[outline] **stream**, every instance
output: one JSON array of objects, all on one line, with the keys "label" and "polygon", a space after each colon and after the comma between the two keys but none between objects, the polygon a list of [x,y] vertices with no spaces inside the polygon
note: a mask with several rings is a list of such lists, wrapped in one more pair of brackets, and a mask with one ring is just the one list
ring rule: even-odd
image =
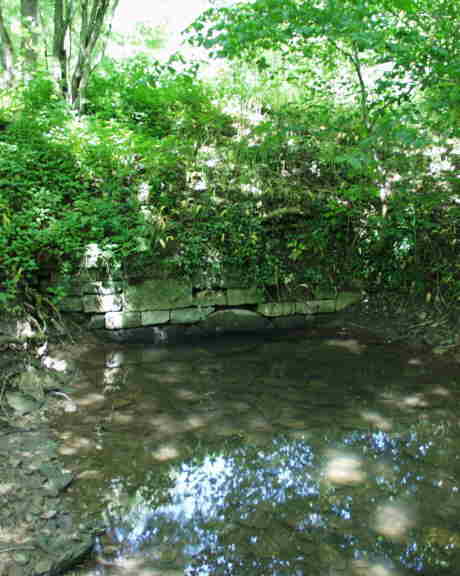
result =
[{"label": "stream", "polygon": [[69,491],[81,504],[81,515],[106,526],[97,539],[94,556],[77,572],[83,576],[147,575],[176,576],[351,576],[458,575],[460,542],[460,375],[455,368],[396,345],[374,344],[349,335],[316,333],[265,337],[225,337],[177,346],[100,345],[78,358],[81,376],[71,395],[78,409],[58,417],[53,425],[63,459],[76,478]]}]

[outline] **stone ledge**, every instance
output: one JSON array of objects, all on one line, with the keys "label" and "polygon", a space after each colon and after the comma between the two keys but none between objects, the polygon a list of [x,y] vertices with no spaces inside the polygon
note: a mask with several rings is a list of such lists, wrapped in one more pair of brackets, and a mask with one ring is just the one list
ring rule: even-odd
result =
[{"label": "stone ledge", "polygon": [[196,307],[194,308],[190,308],[174,310],[171,311],[171,324],[192,324],[201,321],[205,320],[215,309],[212,307]]},{"label": "stone ledge", "polygon": [[123,329],[132,328],[142,327],[142,320],[140,312],[110,312],[105,315],[105,325],[106,329],[111,330],[119,330]]},{"label": "stone ledge", "polygon": [[141,312],[141,318],[142,326],[148,326],[164,324],[170,321],[170,316],[171,314],[169,310],[155,310],[153,311],[145,311]]}]

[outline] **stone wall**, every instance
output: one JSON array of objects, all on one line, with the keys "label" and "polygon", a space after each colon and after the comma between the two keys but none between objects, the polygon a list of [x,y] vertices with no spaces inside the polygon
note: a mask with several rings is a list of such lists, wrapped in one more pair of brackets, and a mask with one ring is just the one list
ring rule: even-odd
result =
[{"label": "stone wall", "polygon": [[210,333],[225,332],[257,331],[272,327],[281,328],[305,323],[306,319],[315,314],[334,313],[359,300],[359,294],[347,292],[341,293],[334,297],[300,301],[267,301],[264,290],[256,287],[250,288],[225,288],[210,290],[196,288],[192,284],[169,278],[148,279],[138,284],[130,284],[121,280],[106,279],[97,281],[81,280],[75,282],[72,293],[62,304],[61,311],[83,313],[88,316],[89,328],[110,331],[124,331],[134,329],[155,327],[167,334],[172,327],[183,326]]}]

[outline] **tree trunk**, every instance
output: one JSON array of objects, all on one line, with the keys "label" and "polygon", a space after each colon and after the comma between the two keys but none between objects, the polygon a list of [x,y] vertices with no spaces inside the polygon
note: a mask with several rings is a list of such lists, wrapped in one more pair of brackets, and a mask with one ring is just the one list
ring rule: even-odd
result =
[{"label": "tree trunk", "polygon": [[74,107],[80,111],[84,110],[85,102],[85,94],[87,85],[91,71],[97,43],[101,38],[105,21],[111,7],[111,15],[112,17],[119,0],[81,0],[81,22],[79,54],[72,78],[71,91],[71,100]]},{"label": "tree trunk", "polygon": [[55,0],[54,9],[54,27],[53,50],[53,55],[57,62],[57,80],[63,95],[67,100],[69,93],[68,70],[69,63],[68,56],[66,48],[66,38],[72,18],[73,10],[73,0]]},{"label": "tree trunk", "polygon": [[38,29],[39,25],[38,16],[38,0],[21,0],[21,18],[23,31],[22,44],[22,48],[25,67],[28,72],[35,72],[38,56]]},{"label": "tree trunk", "polygon": [[4,18],[2,8],[2,0],[0,0],[0,38],[1,42],[0,47],[0,65],[6,77],[6,84],[9,85],[12,83],[14,76],[15,50],[6,24]]}]

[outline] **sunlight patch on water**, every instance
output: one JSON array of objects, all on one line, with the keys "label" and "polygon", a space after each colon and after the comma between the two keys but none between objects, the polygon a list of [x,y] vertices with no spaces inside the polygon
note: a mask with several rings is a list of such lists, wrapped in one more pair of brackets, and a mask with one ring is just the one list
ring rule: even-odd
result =
[{"label": "sunlight patch on water", "polygon": [[336,484],[349,485],[363,483],[366,479],[366,474],[363,468],[363,463],[361,459],[355,455],[332,451],[328,453],[328,461],[325,470],[325,476],[328,481]]},{"label": "sunlight patch on water", "polygon": [[415,514],[408,506],[402,503],[396,503],[392,502],[379,506],[376,511],[373,526],[375,531],[395,542],[401,542],[407,539],[409,531],[415,526]]},{"label": "sunlight patch on water", "polygon": [[367,346],[354,339],[343,339],[345,340],[337,339],[330,339],[326,341],[327,346],[342,348],[354,354],[359,355],[363,353],[367,348]]},{"label": "sunlight patch on water", "polygon": [[392,427],[392,423],[387,419],[380,415],[379,413],[371,411],[364,411],[361,415],[364,420],[377,428],[386,432],[391,431]]}]

